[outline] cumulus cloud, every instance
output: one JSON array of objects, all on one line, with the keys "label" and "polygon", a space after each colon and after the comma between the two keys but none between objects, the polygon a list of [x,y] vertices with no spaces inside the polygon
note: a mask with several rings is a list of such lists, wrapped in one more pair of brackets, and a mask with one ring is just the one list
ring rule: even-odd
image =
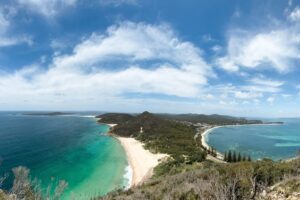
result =
[{"label": "cumulus cloud", "polygon": [[55,16],[58,12],[67,7],[73,6],[76,4],[77,0],[18,0],[16,1],[20,4],[19,5],[23,6],[33,12],[35,12],[47,17]]},{"label": "cumulus cloud", "polygon": [[274,69],[280,72],[286,72],[290,70],[293,66],[293,61],[299,60],[300,56],[299,46],[300,40],[299,41],[300,36],[299,32],[295,29],[289,28],[256,33],[251,32],[239,31],[232,33],[229,38],[227,49],[227,55],[224,56],[217,59],[216,63],[221,67],[226,70],[231,71],[237,71],[241,68],[258,69]]},{"label": "cumulus cloud", "polygon": [[[63,102],[73,106],[80,102],[82,104],[87,103],[92,104],[98,102],[108,101],[111,103],[116,96],[126,98],[126,93],[134,92],[137,93],[151,93],[169,95],[181,97],[198,97],[201,93],[201,88],[207,84],[208,78],[213,76],[212,68],[204,61],[201,54],[201,50],[189,42],[181,41],[169,25],[152,25],[141,23],[134,23],[126,22],[109,28],[106,32],[101,34],[95,33],[85,39],[79,44],[75,46],[71,54],[56,56],[46,70],[41,71],[40,68],[25,67],[23,71],[17,71],[13,74],[3,75],[0,78],[0,97],[8,99],[11,104],[21,104],[20,99],[25,99],[27,103],[37,104],[42,102],[50,104],[60,104]],[[121,68],[115,68],[114,63],[122,63]]]}]

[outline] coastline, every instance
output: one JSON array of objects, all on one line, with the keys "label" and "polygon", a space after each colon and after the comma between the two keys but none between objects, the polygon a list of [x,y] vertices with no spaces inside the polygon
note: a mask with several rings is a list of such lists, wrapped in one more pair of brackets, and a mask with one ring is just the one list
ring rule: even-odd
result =
[{"label": "coastline", "polygon": [[[208,149],[210,148],[210,147],[206,141],[207,138],[210,133],[215,129],[220,128],[225,126],[212,126],[212,127],[205,129],[201,134],[200,132],[201,136],[201,142],[202,146]],[[217,157],[216,158],[223,161],[224,155],[218,151],[216,151],[217,155]]]},{"label": "coastline", "polygon": [[127,157],[128,163],[129,164],[124,175],[125,178],[129,180],[129,184],[126,189],[140,185],[144,182],[148,180],[153,174],[153,169],[161,162],[170,155],[164,154],[155,154],[144,148],[144,143],[139,141],[134,138],[128,137],[122,137],[112,134],[111,131],[116,124],[107,124],[110,128],[108,134],[118,140],[125,152]]},{"label": "coastline", "polygon": [[[206,140],[209,134],[215,129],[224,127],[228,127],[245,126],[250,126],[254,125],[258,126],[262,125],[266,126],[267,125],[271,126],[276,125],[281,125],[281,124],[267,123],[265,124],[243,124],[229,125],[211,126],[210,127],[205,129],[202,133],[198,133],[201,135],[201,140],[202,146],[208,149],[211,147],[207,142]],[[216,150],[217,154],[216,160],[217,159],[223,162],[224,156],[221,152],[217,151]],[[294,159],[296,158],[288,158],[290,159],[285,159],[285,161],[289,161]],[[216,157],[211,157],[214,158]]]},{"label": "coastline", "polygon": [[131,167],[132,173],[131,181],[130,182],[128,188],[134,187],[140,185],[147,180],[153,175],[153,169],[163,160],[169,155],[165,154],[154,154],[144,148],[144,144],[141,142],[133,138],[123,137],[121,137],[113,135],[113,137],[117,139],[123,147],[126,153],[128,162],[130,167]]}]

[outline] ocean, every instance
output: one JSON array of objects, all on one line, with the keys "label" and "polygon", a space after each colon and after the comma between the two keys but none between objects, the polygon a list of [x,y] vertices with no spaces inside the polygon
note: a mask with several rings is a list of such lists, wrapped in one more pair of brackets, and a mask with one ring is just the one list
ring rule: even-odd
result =
[{"label": "ocean", "polygon": [[250,155],[253,159],[257,159],[268,158],[275,160],[287,159],[292,158],[296,156],[300,149],[300,119],[296,118],[292,119],[268,119],[268,121],[280,121],[285,123],[282,125],[256,125],[234,126],[228,126],[214,129],[209,133],[205,139],[209,145],[214,147],[220,152],[224,153],[226,151],[231,150],[239,152],[243,154]]},{"label": "ocean", "polygon": [[32,179],[37,178],[45,190],[50,185],[56,184],[60,180],[64,180],[68,182],[68,186],[63,199],[88,199],[93,196],[102,195],[113,190],[126,187],[129,183],[128,165],[125,152],[122,147],[116,139],[105,135],[110,128],[106,125],[97,124],[96,119],[81,113],[73,115],[59,116],[31,116],[16,112],[0,112],[0,159],[2,164],[0,166],[0,175],[7,173],[11,174],[4,187],[9,187],[12,179],[11,169],[18,166],[24,166],[30,169],[30,174]]}]

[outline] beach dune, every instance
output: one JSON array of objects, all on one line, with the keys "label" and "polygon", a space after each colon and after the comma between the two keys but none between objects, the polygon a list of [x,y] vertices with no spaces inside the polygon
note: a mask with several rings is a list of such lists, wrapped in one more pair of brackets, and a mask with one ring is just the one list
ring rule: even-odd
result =
[{"label": "beach dune", "polygon": [[133,187],[139,185],[145,181],[152,176],[154,167],[156,166],[169,155],[165,154],[154,154],[147,150],[143,147],[144,144],[137,140],[133,138],[120,137],[116,137],[120,142],[123,147],[124,148],[128,158],[129,165],[131,166],[132,170],[132,179],[129,187]]}]

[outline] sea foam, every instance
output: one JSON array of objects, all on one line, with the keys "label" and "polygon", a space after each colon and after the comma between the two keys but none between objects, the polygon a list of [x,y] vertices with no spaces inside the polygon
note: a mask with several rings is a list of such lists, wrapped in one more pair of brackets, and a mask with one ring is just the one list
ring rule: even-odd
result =
[{"label": "sea foam", "polygon": [[127,165],[126,169],[125,167],[124,179],[126,183],[125,182],[126,186],[125,189],[129,189],[131,186],[132,181],[133,171],[130,165]]}]

